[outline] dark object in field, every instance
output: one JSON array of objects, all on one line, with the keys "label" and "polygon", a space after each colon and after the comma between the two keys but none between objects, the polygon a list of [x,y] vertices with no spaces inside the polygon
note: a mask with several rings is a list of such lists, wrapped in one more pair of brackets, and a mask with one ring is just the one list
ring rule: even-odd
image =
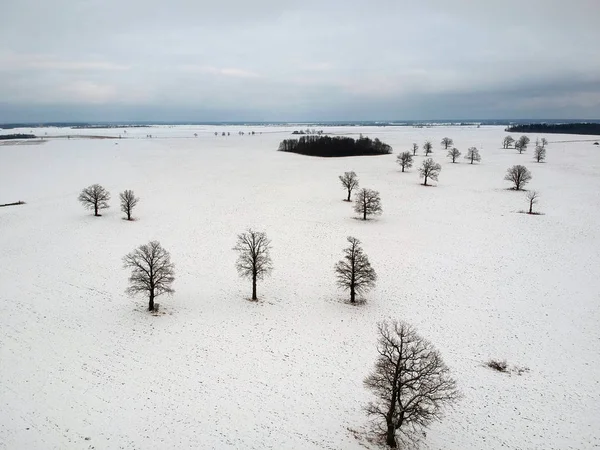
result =
[{"label": "dark object in field", "polygon": [[569,134],[592,135],[600,135],[600,123],[584,123],[580,122],[578,123],[552,124],[538,123],[509,126],[505,131],[512,132],[539,133],[552,133]]},{"label": "dark object in field", "polygon": [[279,146],[279,151],[296,153],[310,156],[329,157],[361,156],[378,155],[383,155],[392,153],[392,147],[382,142],[378,138],[372,139],[361,136],[357,139],[346,137],[339,137],[308,135],[303,136],[298,139],[287,139],[281,142]]},{"label": "dark object in field", "polygon": [[5,140],[24,139],[34,139],[38,137],[32,134],[9,134],[7,135],[0,135],[0,140]]},{"label": "dark object in field", "polygon": [[18,201],[18,202],[9,203],[5,204],[0,204],[0,207],[4,207],[11,206],[22,205],[26,203],[22,201]]}]

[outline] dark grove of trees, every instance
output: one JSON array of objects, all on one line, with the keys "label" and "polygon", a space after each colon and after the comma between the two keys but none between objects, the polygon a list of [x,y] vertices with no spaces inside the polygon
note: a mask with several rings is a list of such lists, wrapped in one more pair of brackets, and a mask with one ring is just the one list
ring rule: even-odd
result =
[{"label": "dark grove of trees", "polygon": [[377,138],[373,139],[361,136],[357,139],[346,137],[339,137],[307,135],[303,136],[298,139],[288,139],[281,142],[278,151],[297,153],[310,156],[327,157],[359,156],[363,155],[383,155],[392,153],[392,147],[384,143]]},{"label": "dark grove of trees", "polygon": [[36,138],[36,136],[32,134],[8,134],[6,135],[0,135],[0,140],[4,140],[23,139],[32,139]]},{"label": "dark grove of trees", "polygon": [[505,131],[512,132],[535,133],[552,133],[571,134],[594,135],[600,135],[600,123],[579,123],[557,124],[533,123],[534,124],[513,125],[508,127]]}]

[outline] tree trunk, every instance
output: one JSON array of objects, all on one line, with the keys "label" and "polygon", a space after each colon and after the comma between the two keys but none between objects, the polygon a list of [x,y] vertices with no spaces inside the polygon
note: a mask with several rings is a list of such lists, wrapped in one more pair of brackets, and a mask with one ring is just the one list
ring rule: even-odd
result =
[{"label": "tree trunk", "polygon": [[127,220],[131,220],[131,212],[129,208],[127,210]]},{"label": "tree trunk", "polygon": [[351,303],[355,303],[355,291],[354,286],[351,286],[350,293],[351,297],[350,299]]},{"label": "tree trunk", "polygon": [[394,448],[398,447],[397,446],[397,445],[395,437],[395,429],[393,423],[389,422],[387,425],[386,443],[389,447]]},{"label": "tree trunk", "polygon": [[253,274],[252,285],[252,300],[257,300],[256,285],[257,284],[256,279],[256,274]]},{"label": "tree trunk", "polygon": [[405,166],[403,164],[402,166],[402,172],[406,171],[405,170]]},{"label": "tree trunk", "polygon": [[366,220],[367,216],[367,209],[366,205],[364,205],[363,214],[363,220]]},{"label": "tree trunk", "polygon": [[95,216],[98,216],[98,205],[96,202],[94,205]]},{"label": "tree trunk", "polygon": [[425,175],[424,180],[424,186],[427,186],[427,177],[428,179],[427,175]]},{"label": "tree trunk", "polygon": [[348,190],[348,194],[347,201],[350,202],[351,200],[351,190]]},{"label": "tree trunk", "polygon": [[529,214],[533,214],[532,213],[533,200],[530,200]]},{"label": "tree trunk", "polygon": [[154,301],[155,293],[154,295],[154,290],[153,288],[150,292],[149,305],[148,311],[153,311],[154,309]]}]

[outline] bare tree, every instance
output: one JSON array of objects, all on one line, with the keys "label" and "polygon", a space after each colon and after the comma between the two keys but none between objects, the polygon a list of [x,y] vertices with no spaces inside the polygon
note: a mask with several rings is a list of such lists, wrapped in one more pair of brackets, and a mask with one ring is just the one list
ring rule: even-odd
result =
[{"label": "bare tree", "polygon": [[429,178],[430,178],[436,181],[438,180],[439,173],[441,170],[441,165],[434,162],[432,158],[427,158],[429,159],[424,160],[422,165],[419,169],[421,179],[424,178],[423,186],[428,186],[427,182]]},{"label": "bare tree", "polygon": [[139,201],[139,197],[135,197],[133,190],[126,190],[119,194],[121,203],[121,211],[127,215],[127,220],[132,220],[131,216],[133,209]]},{"label": "bare tree", "polygon": [[512,136],[508,135],[510,136],[506,136],[503,141],[503,148],[506,149],[510,148],[510,147],[515,141],[513,137],[512,139]]},{"label": "bare tree", "polygon": [[236,245],[233,249],[238,252],[238,258],[236,264],[237,270],[240,276],[252,279],[252,300],[257,300],[257,280],[263,278],[272,271],[272,262],[270,256],[271,241],[269,240],[264,232],[259,232],[249,229],[247,231],[238,235]]},{"label": "bare tree", "polygon": [[446,150],[451,146],[454,144],[452,139],[447,137],[444,137],[441,141],[441,145],[443,145],[445,150]]},{"label": "bare tree", "polygon": [[99,210],[109,208],[108,200],[110,200],[110,196],[109,192],[104,189],[101,185],[97,184],[92,185],[83,189],[78,198],[79,202],[81,202],[84,207],[88,209],[94,210],[94,215],[100,217]]},{"label": "bare tree", "polygon": [[534,190],[535,191],[530,191],[526,193],[526,197],[529,203],[529,209],[528,213],[533,215],[533,205],[538,203],[539,199],[539,195],[540,196],[538,192]]},{"label": "bare tree", "polygon": [[360,245],[360,240],[350,236],[346,238],[350,244],[349,248],[344,249],[344,258],[335,265],[338,286],[346,290],[350,290],[350,303],[356,303],[356,294],[361,295],[373,287],[377,278],[375,271],[371,266],[367,256]]},{"label": "bare tree", "polygon": [[417,154],[416,153],[418,149],[419,148],[417,143],[413,143],[412,146],[413,156]]},{"label": "bare tree", "polygon": [[455,163],[457,158],[461,155],[461,153],[457,148],[453,148],[448,151],[447,156],[452,158],[452,163]]},{"label": "bare tree", "polygon": [[174,264],[171,263],[169,252],[164,249],[158,241],[152,241],[147,244],[142,245],[124,257],[123,260],[125,268],[131,268],[132,272],[129,281],[130,284],[126,291],[130,295],[141,293],[147,294],[149,298],[149,305],[148,310],[152,312],[155,308],[154,299],[163,294],[172,294],[174,291],[171,286],[174,280]]},{"label": "bare tree", "polygon": [[345,172],[342,176],[338,176],[343,186],[347,191],[347,197],[346,201],[351,202],[351,196],[352,190],[359,187],[359,181],[357,175],[353,170],[349,172]]},{"label": "bare tree", "polygon": [[516,190],[520,190],[531,180],[532,176],[529,170],[525,166],[519,165],[515,165],[508,169],[504,179],[513,183],[514,187],[512,189]]},{"label": "bare tree", "polygon": [[[521,153],[527,149],[527,146],[530,142],[530,138],[524,135],[520,137],[518,141],[519,145],[518,150],[519,148],[519,153]],[[515,143],[515,148],[517,148],[517,146]]]},{"label": "bare tree", "polygon": [[408,169],[412,168],[413,162],[413,155],[411,155],[411,153],[407,151],[408,152],[403,152],[399,154],[398,153],[397,160],[398,164],[400,164],[402,168],[402,172],[405,172],[405,168]]},{"label": "bare tree", "polygon": [[547,139],[545,138],[541,138],[541,145],[544,149],[548,143]]},{"label": "bare tree", "polygon": [[539,163],[544,161],[546,157],[546,149],[542,146],[536,146],[534,153],[534,156],[537,162]]},{"label": "bare tree", "polygon": [[525,146],[519,141],[515,141],[514,146],[515,149],[521,154],[526,150],[526,146]]},{"label": "bare tree", "polygon": [[378,322],[378,355],[373,372],[364,380],[364,385],[375,395],[376,400],[368,404],[366,410],[368,415],[373,417],[374,423],[389,447],[396,448],[399,443],[417,443],[423,430],[433,422],[441,419],[444,407],[449,406],[461,398],[456,382],[452,377],[440,354],[429,341],[419,335],[414,328],[405,322],[391,321]]},{"label": "bare tree", "polygon": [[363,188],[358,191],[355,195],[355,203],[354,208],[355,212],[362,215],[365,221],[369,215],[380,215],[382,212],[382,207],[379,192],[374,190]]},{"label": "bare tree", "polygon": [[478,161],[477,162],[481,161],[481,157],[477,148],[476,147],[472,147],[468,149],[468,152],[464,159],[470,160],[470,164],[473,164],[474,161]]},{"label": "bare tree", "polygon": [[433,152],[432,147],[432,145],[430,141],[426,141],[424,145],[423,146],[424,151],[426,156]]}]

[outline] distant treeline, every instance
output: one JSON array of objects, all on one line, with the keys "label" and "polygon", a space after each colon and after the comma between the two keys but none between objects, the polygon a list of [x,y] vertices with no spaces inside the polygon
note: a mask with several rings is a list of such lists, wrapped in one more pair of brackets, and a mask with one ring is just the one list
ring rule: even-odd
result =
[{"label": "distant treeline", "polygon": [[342,137],[320,136],[309,135],[303,136],[298,139],[288,139],[281,142],[279,147],[279,151],[296,153],[310,156],[329,157],[359,156],[366,155],[382,155],[392,153],[392,147],[376,138],[373,140],[367,137],[361,135],[359,139],[355,139],[348,137]]},{"label": "distant treeline", "polygon": [[0,140],[23,139],[32,139],[36,138],[36,136],[32,134],[9,134],[7,135],[0,135]]},{"label": "distant treeline", "polygon": [[505,130],[508,132],[537,133],[554,133],[569,134],[592,135],[600,135],[600,123],[568,123],[558,124],[536,123],[534,124],[523,124],[510,126]]}]

